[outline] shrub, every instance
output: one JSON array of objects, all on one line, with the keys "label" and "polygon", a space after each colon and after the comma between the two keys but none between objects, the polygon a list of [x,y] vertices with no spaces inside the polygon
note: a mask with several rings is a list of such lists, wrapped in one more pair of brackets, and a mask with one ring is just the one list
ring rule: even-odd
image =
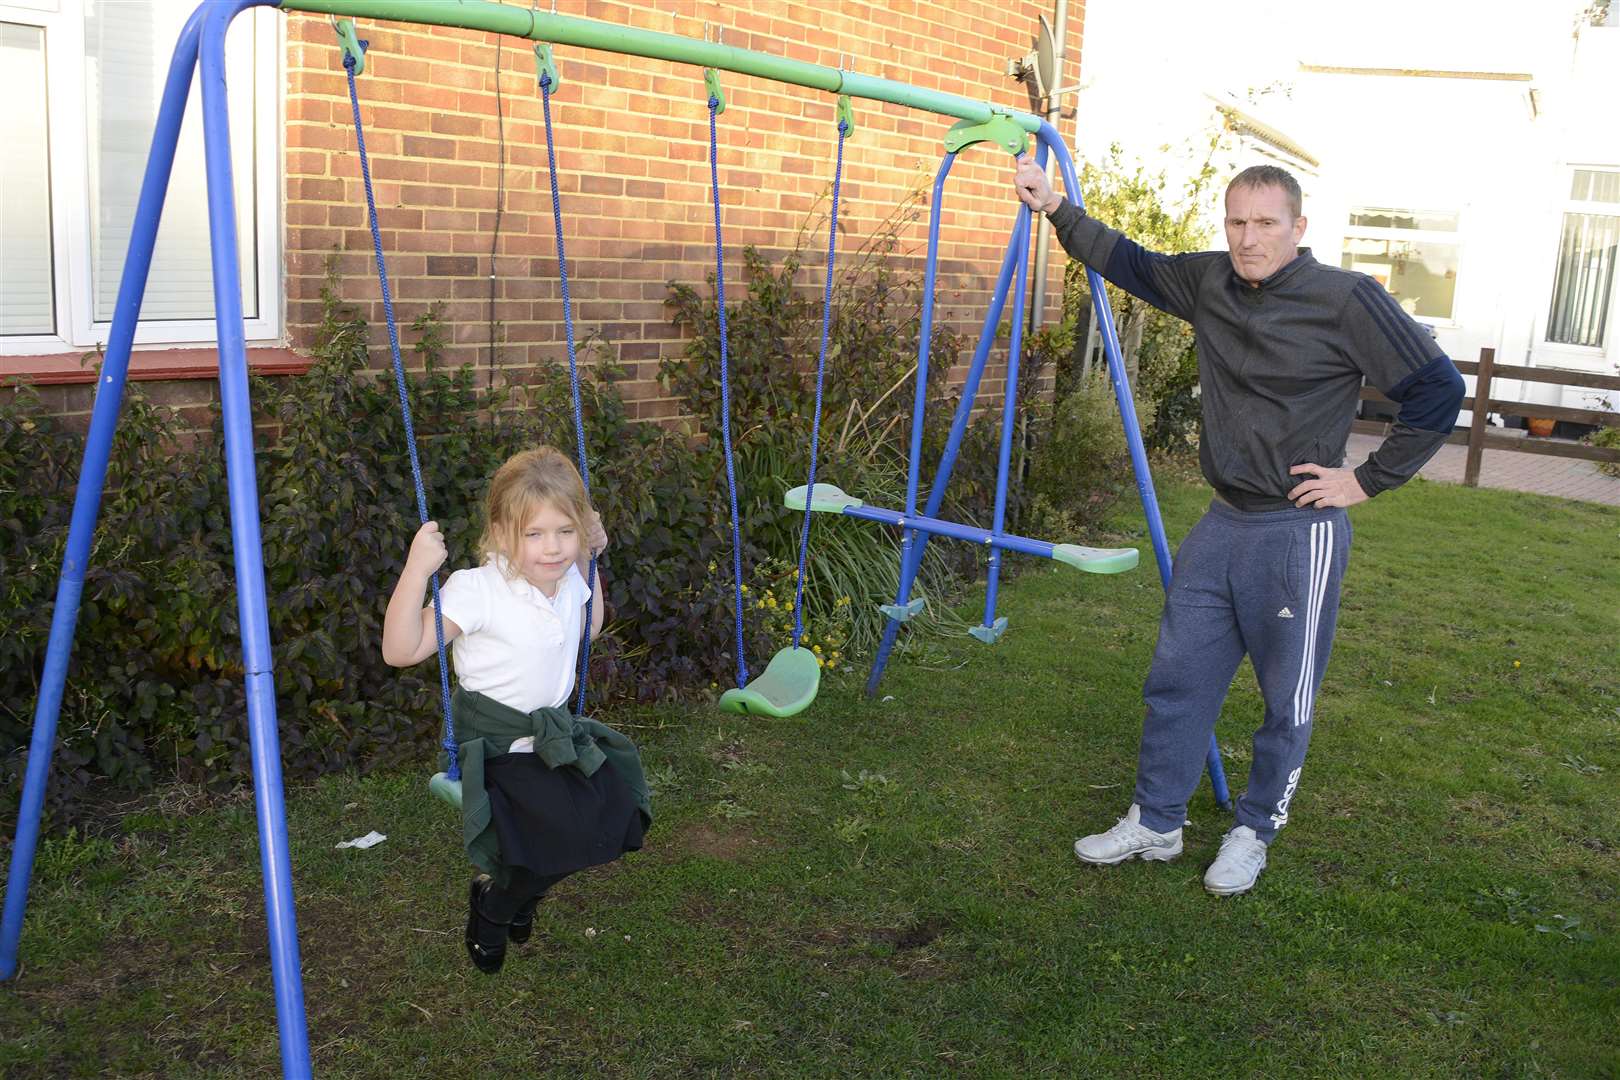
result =
[{"label": "shrub", "polygon": [[[1198,438],[1197,359],[1191,328],[1184,321],[1156,309],[1111,284],[1106,289],[1132,380],[1133,396],[1150,406],[1156,421],[1143,429],[1148,446],[1174,450],[1196,447]],[[1079,175],[1088,213],[1152,251],[1170,254],[1207,249],[1212,238],[1199,213],[1214,192],[1218,171],[1211,161],[1222,140],[1218,133],[1209,143],[1209,155],[1176,201],[1167,196],[1165,173],[1150,174],[1139,165],[1128,169],[1116,144],[1102,164],[1086,163]],[[1065,272],[1064,318],[1079,324],[1089,316],[1092,300],[1084,265],[1072,260]],[[1066,397],[1071,384],[1083,375],[1085,356],[1073,352],[1058,371],[1058,398]]]},{"label": "shrub", "polygon": [[[1107,372],[1098,369],[1074,383],[1070,392],[1055,404],[1047,433],[1034,462],[1028,486],[1033,527],[1039,528],[1043,536],[1072,537],[1094,524],[1122,492],[1134,489],[1134,480],[1115,396]],[[1145,430],[1152,420],[1151,405],[1141,398],[1136,400],[1138,421]]]},{"label": "shrub", "polygon": [[[260,443],[256,465],[281,749],[287,778],[429,760],[439,732],[438,677],[432,662],[401,672],[382,663],[380,621],[418,520],[392,374],[369,371],[368,327],[327,282],[311,371],[296,379],[252,380]],[[165,778],[231,786],[250,774],[221,419],[201,434],[184,436],[173,413],[146,403],[137,384],[128,388],[86,580],[47,798],[56,828],[82,817],[93,784],[140,791]],[[591,698],[656,699],[731,685],[735,670],[728,514],[718,446],[630,420],[605,353],[585,342],[582,390],[593,496],[611,536],[603,567],[609,623],[592,652]],[[794,291],[797,252],[775,269],[750,250],[747,293],[731,315],[744,493],[744,557],[752,602],[745,605],[745,643],[754,670],[789,639],[799,519],[780,505],[783,487],[803,481],[812,390],[803,360],[819,334],[820,300]],[[10,619],[0,631],[0,769],[9,803],[16,805],[83,440],[50,416],[26,387],[0,402],[0,578]],[[897,230],[891,227],[850,259],[838,282],[823,431],[822,476],[891,506],[901,504],[917,321],[917,288],[887,266]],[[570,449],[575,445],[567,370],[554,366],[526,385],[480,390],[470,369],[448,370],[439,363],[445,332],[435,311],[410,328],[417,369],[407,376],[430,515],[442,525],[454,567],[473,561],[486,481],[510,453],[543,442]],[[836,672],[870,642],[880,621],[872,607],[892,598],[899,551],[891,530],[823,518],[815,527],[804,640]],[[718,419],[712,301],[672,285],[675,320],[694,329],[691,368],[673,364],[665,373],[705,421]],[[936,544],[921,587],[936,596],[950,582]],[[957,350],[952,334],[936,337],[936,394]]]},{"label": "shrub", "polygon": [[[1592,446],[1614,449],[1620,449],[1620,427],[1602,427],[1586,436],[1583,441]],[[1597,464],[1598,470],[1610,476],[1620,477],[1620,463],[1609,461],[1604,461]]]},{"label": "shrub", "polygon": [[[732,282],[727,317],[733,441],[741,526],[759,551],[744,562],[745,581],[760,558],[796,567],[803,514],[783,507],[782,494],[806,480],[815,397],[815,365],[822,324],[822,289],[803,287],[797,282],[815,227],[806,226],[794,248],[774,264],[754,246],[744,248],[742,282]],[[903,507],[921,301],[919,283],[895,269],[889,258],[920,204],[915,192],[837,270],[826,363],[817,477],[875,505]],[[875,606],[894,600],[899,556],[898,530],[820,514],[812,523],[805,601],[808,616],[824,620],[847,608],[850,653],[864,652],[882,631],[884,621]],[[669,300],[673,321],[691,334],[684,357],[664,362],[663,379],[684,399],[709,439],[709,454],[721,457],[720,349],[713,275],[706,292],[672,282]],[[960,341],[950,329],[936,326],[931,346],[929,427],[925,433],[925,463],[936,460],[950,416],[944,380],[960,351]],[[944,545],[932,544],[915,592],[938,598],[952,583]],[[729,529],[724,475],[716,476],[724,529]],[[729,585],[729,535],[719,571]],[[953,479],[952,490],[973,491],[971,479]],[[950,513],[968,510],[953,500]]]},{"label": "shrub", "polygon": [[[380,660],[380,620],[418,520],[392,377],[366,371],[366,327],[328,288],[313,367],[299,379],[253,381],[259,427],[275,435],[257,454],[261,525],[282,754],[288,778],[425,760],[440,728],[434,663],[399,672]],[[148,404],[132,385],[115,442],[97,535],[85,582],[48,799],[57,826],[73,819],[93,781],[138,791],[165,777],[229,786],[249,775],[245,706],[220,421],[195,439],[182,438],[172,413]],[[612,624],[594,654],[593,693],[653,698],[704,685],[726,671],[732,647],[706,565],[719,547],[713,463],[681,437],[629,421],[611,369],[600,363],[583,382],[593,491],[613,538],[603,569]],[[0,579],[8,618],[0,633],[0,748],[9,802],[19,790],[83,440],[50,416],[32,391],[22,387],[0,406]],[[414,325],[422,371],[408,377],[430,514],[443,526],[455,566],[473,560],[485,485],[497,465],[514,451],[541,442],[573,447],[567,372],[550,372],[532,385],[487,392],[475,389],[471,370],[446,371],[437,363],[443,332],[432,314]]]}]

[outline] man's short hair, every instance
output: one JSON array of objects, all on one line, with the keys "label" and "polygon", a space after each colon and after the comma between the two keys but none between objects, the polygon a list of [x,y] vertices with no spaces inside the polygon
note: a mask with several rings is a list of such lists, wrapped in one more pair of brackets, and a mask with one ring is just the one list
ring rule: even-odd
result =
[{"label": "man's short hair", "polygon": [[1228,192],[1241,187],[1246,188],[1280,187],[1286,192],[1292,217],[1296,219],[1302,216],[1302,192],[1299,184],[1290,172],[1276,165],[1254,165],[1243,170],[1235,176],[1228,186]]}]

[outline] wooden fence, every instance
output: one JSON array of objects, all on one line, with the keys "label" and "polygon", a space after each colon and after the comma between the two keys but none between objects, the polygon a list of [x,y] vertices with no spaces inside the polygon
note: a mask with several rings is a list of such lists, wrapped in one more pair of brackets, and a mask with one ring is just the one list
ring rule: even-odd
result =
[{"label": "wooden fence", "polygon": [[[1482,455],[1485,450],[1505,450],[1603,462],[1620,462],[1620,448],[1590,446],[1569,440],[1511,436],[1487,429],[1487,413],[1606,427],[1620,427],[1620,412],[1572,408],[1498,399],[1490,395],[1492,380],[1499,378],[1600,390],[1620,390],[1620,377],[1557,369],[1495,364],[1493,348],[1482,348],[1478,362],[1456,361],[1459,372],[1477,376],[1475,395],[1464,399],[1462,408],[1472,410],[1472,423],[1468,431],[1455,431],[1446,442],[1467,446],[1464,484],[1477,487]],[[1388,421],[1358,420],[1352,425],[1355,432],[1383,435],[1390,429]],[[1362,400],[1384,403],[1393,410],[1398,407],[1374,387],[1366,386],[1360,391]]]}]

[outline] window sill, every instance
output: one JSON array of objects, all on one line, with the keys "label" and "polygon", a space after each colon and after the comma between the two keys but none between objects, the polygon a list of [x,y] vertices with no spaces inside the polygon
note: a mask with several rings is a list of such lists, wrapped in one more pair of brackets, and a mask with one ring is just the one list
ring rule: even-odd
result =
[{"label": "window sill", "polygon": [[[95,364],[85,362],[83,352],[0,358],[0,384],[59,385],[95,383],[96,378]],[[198,348],[132,352],[127,376],[132,381],[217,379],[218,357],[216,348]],[[306,373],[313,361],[284,347],[250,347],[246,351],[249,372],[258,375],[296,375]]]}]

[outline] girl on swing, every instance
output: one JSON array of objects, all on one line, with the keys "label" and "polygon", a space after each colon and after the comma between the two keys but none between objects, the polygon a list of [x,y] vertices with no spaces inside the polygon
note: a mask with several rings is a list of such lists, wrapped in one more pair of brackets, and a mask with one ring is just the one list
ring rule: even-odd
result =
[{"label": "girl on swing", "polygon": [[[587,601],[600,593],[600,579],[586,583],[590,561],[608,542],[573,462],[554,448],[544,447],[517,454],[500,467],[490,484],[481,547],[483,565],[453,572],[440,591],[444,639],[451,644],[457,684],[451,704],[462,772],[464,845],[479,871],[469,885],[466,948],[476,968],[491,975],[502,968],[508,940],[521,944],[530,937],[536,904],[551,887],[570,874],[640,848],[651,817],[649,793],[636,748],[627,737],[595,721],[571,715],[565,706],[573,689]],[[448,554],[440,528],[431,520],[417,531],[385,616],[381,649],[386,663],[398,667],[412,666],[437,652],[433,606],[422,607],[425,590]],[[593,603],[589,632],[594,640],[603,622],[603,604]]]}]

